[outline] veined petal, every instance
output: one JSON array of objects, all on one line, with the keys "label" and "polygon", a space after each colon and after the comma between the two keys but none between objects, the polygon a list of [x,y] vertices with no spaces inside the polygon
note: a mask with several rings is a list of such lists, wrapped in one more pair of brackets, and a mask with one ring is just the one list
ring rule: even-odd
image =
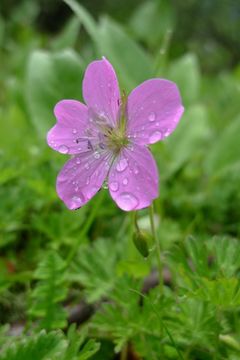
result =
[{"label": "veined petal", "polygon": [[108,181],[109,183],[109,190],[113,199],[121,209],[126,211],[137,210],[144,208],[150,205],[153,200],[158,196],[158,172],[156,164],[150,152],[146,147],[133,144],[128,147],[123,149],[118,157],[114,162],[110,170]]},{"label": "veined petal", "polygon": [[102,60],[94,61],[88,65],[85,74],[83,81],[83,96],[86,103],[94,112],[100,116],[101,120],[105,120],[108,125],[115,127],[116,125],[119,108],[119,104],[120,96],[118,82],[115,72],[111,64],[105,59]]},{"label": "veined petal", "polygon": [[70,210],[74,210],[84,205],[96,194],[101,187],[106,177],[110,167],[112,155],[110,152],[104,151],[102,153],[90,151],[83,153],[75,156],[66,163],[58,175],[56,188],[59,196]]},{"label": "veined petal", "polygon": [[78,101],[74,100],[62,100],[55,105],[54,112],[57,121],[56,125],[48,132],[47,137],[47,141],[49,146],[55,150],[65,154],[76,154],[87,151],[93,147],[91,143],[96,143],[98,140],[98,132],[89,121],[88,109],[85,105]]},{"label": "veined petal", "polygon": [[175,83],[164,79],[159,79],[155,79],[147,80],[134,89],[129,95],[127,105],[127,135],[136,143],[143,145],[152,144],[160,140],[162,140],[173,132],[177,125],[183,113],[184,109],[181,102],[181,97],[178,89]]}]

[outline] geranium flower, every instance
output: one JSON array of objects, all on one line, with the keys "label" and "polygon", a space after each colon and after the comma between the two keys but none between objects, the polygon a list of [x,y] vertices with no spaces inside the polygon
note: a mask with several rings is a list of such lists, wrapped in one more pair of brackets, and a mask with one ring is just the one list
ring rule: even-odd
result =
[{"label": "geranium flower", "polygon": [[57,176],[57,193],[69,209],[73,210],[83,206],[99,191],[106,179],[112,198],[122,210],[128,211],[141,209],[149,206],[158,195],[158,170],[154,159],[147,146],[163,139],[170,135],[176,127],[184,110],[178,88],[173,82],[158,78],[147,80],[133,90],[128,97],[120,95],[117,77],[111,64],[104,58],[100,61],[94,61],[87,67],[83,82],[83,95],[86,105],[76,100],[60,100],[53,109],[57,121],[56,125],[48,132],[47,139],[49,146],[60,153],[73,155]]}]

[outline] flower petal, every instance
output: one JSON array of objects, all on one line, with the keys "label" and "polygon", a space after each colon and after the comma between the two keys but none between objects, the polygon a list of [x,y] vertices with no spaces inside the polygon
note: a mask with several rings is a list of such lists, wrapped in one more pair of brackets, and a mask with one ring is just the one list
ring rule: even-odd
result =
[{"label": "flower petal", "polygon": [[47,141],[49,146],[55,150],[65,154],[75,154],[83,152],[88,150],[94,146],[92,145],[98,142],[98,130],[88,120],[89,116],[88,109],[85,105],[78,101],[74,100],[62,100],[55,105],[54,112],[55,116],[57,120],[57,124],[48,132],[47,137]]},{"label": "flower petal", "polygon": [[110,193],[113,199],[122,210],[128,211],[141,209],[150,205],[153,199],[158,198],[158,172],[155,161],[150,152],[146,147],[135,144],[122,150],[119,156],[111,167],[108,180]]},{"label": "flower petal", "polygon": [[59,196],[70,210],[74,210],[84,205],[96,194],[101,187],[106,177],[110,167],[112,154],[105,151],[101,153],[89,151],[75,156],[66,163],[58,175],[56,188]]},{"label": "flower petal", "polygon": [[119,107],[120,94],[119,92],[118,81],[114,70],[111,64],[105,59],[102,60],[94,61],[88,65],[85,74],[83,81],[83,96],[85,101],[89,108],[92,108],[94,112],[102,118],[104,118],[109,125],[114,127],[116,124]]},{"label": "flower petal", "polygon": [[151,144],[163,139],[172,133],[176,127],[183,113],[184,109],[181,102],[181,97],[178,89],[175,83],[164,79],[159,79],[155,79],[147,80],[133,90],[128,97],[127,110],[127,135],[136,143],[142,145]]}]

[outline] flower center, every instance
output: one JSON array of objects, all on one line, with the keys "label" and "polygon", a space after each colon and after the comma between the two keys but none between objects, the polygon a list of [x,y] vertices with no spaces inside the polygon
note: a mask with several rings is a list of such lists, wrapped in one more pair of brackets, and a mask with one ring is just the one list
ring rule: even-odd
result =
[{"label": "flower center", "polygon": [[106,143],[107,147],[111,150],[116,154],[118,154],[121,150],[121,149],[129,144],[129,141],[125,133],[125,129],[121,128],[121,126],[119,126],[115,128],[109,128],[107,129],[106,138]]},{"label": "flower center", "polygon": [[126,105],[127,98],[125,94],[122,95],[119,116],[116,127],[110,126],[104,114],[98,114],[95,119],[95,122],[100,131],[101,134],[104,140],[105,145],[116,155],[118,155],[122,148],[127,146],[129,144],[129,140],[126,135],[126,122],[127,122],[125,113]]}]

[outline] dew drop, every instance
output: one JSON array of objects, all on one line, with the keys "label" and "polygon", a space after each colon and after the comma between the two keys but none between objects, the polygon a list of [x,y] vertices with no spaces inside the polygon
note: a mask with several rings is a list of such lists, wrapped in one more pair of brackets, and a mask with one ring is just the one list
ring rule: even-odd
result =
[{"label": "dew drop", "polygon": [[58,149],[60,153],[65,154],[67,154],[69,150],[69,148],[65,145],[60,145]]},{"label": "dew drop", "polygon": [[139,172],[138,168],[136,166],[134,169],[134,174],[136,174],[136,176]]},{"label": "dew drop", "polygon": [[77,132],[77,129],[73,129],[72,132],[74,134],[78,133]]},{"label": "dew drop", "polygon": [[104,189],[108,189],[108,184],[107,180],[105,180],[102,185],[103,190]]},{"label": "dew drop", "polygon": [[126,178],[123,179],[123,184],[126,185],[128,184],[128,179]]},{"label": "dew drop", "polygon": [[139,201],[136,196],[132,194],[127,192],[122,192],[116,199],[116,201],[120,208],[126,211],[130,211],[136,208],[139,203]]},{"label": "dew drop", "polygon": [[101,158],[100,157],[100,153],[96,152],[94,154],[94,158],[97,159]]},{"label": "dew drop", "polygon": [[150,135],[149,140],[149,142],[152,143],[157,142],[155,141],[161,140],[162,136],[162,133],[159,131],[155,131]]},{"label": "dew drop", "polygon": [[81,207],[81,206],[84,202],[84,198],[83,195],[79,194],[78,196],[73,196],[71,200],[70,208],[73,209],[75,209]]},{"label": "dew drop", "polygon": [[118,172],[122,172],[128,167],[128,163],[126,159],[124,158],[119,161],[118,162],[116,166],[116,169]]},{"label": "dew drop", "polygon": [[89,176],[86,181],[86,185],[89,185],[90,181],[90,180]]},{"label": "dew drop", "polygon": [[88,170],[90,166],[89,167],[89,163],[86,163],[84,167],[85,167],[86,170]]},{"label": "dew drop", "polygon": [[78,166],[81,162],[80,158],[77,158],[76,160],[76,164],[78,164]]},{"label": "dew drop", "polygon": [[118,182],[114,181],[115,182],[111,182],[109,185],[110,190],[113,191],[117,191],[119,189],[119,185]]},{"label": "dew drop", "polygon": [[155,113],[153,112],[151,112],[148,117],[148,120],[151,122],[155,121],[156,117]]}]

